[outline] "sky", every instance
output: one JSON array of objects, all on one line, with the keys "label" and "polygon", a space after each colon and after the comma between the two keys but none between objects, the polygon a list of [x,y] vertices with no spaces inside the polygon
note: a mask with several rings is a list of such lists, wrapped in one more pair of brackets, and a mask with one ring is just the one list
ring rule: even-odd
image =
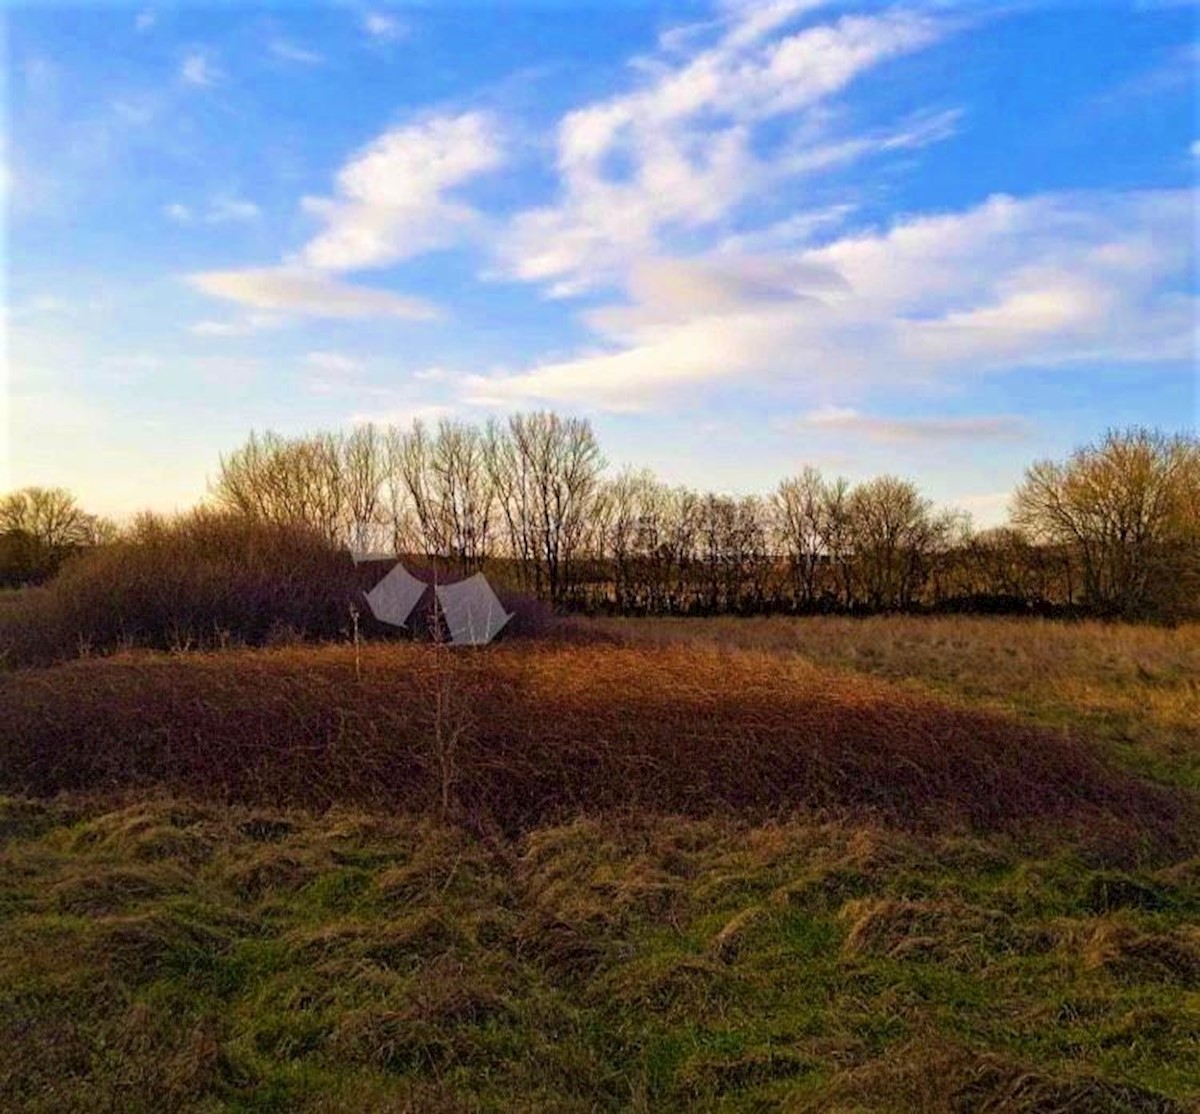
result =
[{"label": "sky", "polygon": [[256,429],[286,434],[445,417],[477,422],[540,407],[591,419],[611,466],[649,467],[665,481],[732,493],[766,492],[807,464],[857,481],[887,472],[913,480],[938,504],[968,509],[981,525],[998,522],[1026,466],[1133,423],[1187,431],[1197,427],[1197,5],[1170,0],[824,2],[816,0],[366,4],[58,4],[3,4],[2,154],[5,366],[0,402],[0,491],[30,484],[67,486],[94,513],[183,509],[203,498],[220,460]]}]

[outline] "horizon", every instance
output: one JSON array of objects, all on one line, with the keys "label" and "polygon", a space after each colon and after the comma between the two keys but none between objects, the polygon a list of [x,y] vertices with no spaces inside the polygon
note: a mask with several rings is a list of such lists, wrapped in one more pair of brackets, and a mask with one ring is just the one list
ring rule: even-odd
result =
[{"label": "horizon", "polygon": [[89,511],[114,517],[183,509],[203,499],[220,459],[258,429],[285,435],[443,416],[476,423],[517,410],[546,409],[590,419],[612,468],[648,467],[664,482],[739,494],[765,493],[807,464],[858,481],[886,472],[911,480],[939,506],[967,509],[981,527],[1003,522],[1010,494],[1033,459],[1062,456],[1119,425],[1194,431],[1197,418],[1195,326],[1196,8],[1163,0],[1107,4],[775,2],[606,6],[603,32],[565,5],[523,6],[492,26],[475,6],[314,5],[250,8],[108,5],[6,9],[7,411],[8,445],[0,487],[66,486]]}]

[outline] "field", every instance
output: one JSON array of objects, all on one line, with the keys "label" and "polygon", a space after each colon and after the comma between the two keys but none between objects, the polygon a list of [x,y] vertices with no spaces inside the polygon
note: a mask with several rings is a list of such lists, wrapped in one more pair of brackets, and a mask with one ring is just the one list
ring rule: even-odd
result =
[{"label": "field", "polygon": [[16,1110],[944,1110],[1173,1111],[1200,1107],[1200,631],[988,620],[863,619],[572,622],[559,638],[466,654],[410,645],[334,646],[106,657],[0,675],[0,1087],[0,1102]]}]

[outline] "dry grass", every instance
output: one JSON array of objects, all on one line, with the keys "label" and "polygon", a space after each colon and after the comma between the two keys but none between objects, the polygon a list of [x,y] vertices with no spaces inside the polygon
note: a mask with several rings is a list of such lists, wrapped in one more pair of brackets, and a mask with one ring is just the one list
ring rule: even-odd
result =
[{"label": "dry grass", "polygon": [[993,830],[1036,823],[1084,828],[1133,857],[1155,845],[1188,843],[1195,835],[1195,813],[1182,794],[1151,785],[1101,759],[1085,740],[879,680],[817,668],[794,657],[699,647],[630,648],[526,643],[462,656],[424,645],[369,647],[358,681],[349,649],[332,647],[167,656],[122,656],[6,675],[0,683],[0,788],[33,794],[154,787],[225,801],[324,808],[338,802],[418,813],[437,806],[445,781],[444,756],[438,753],[435,692],[447,688],[470,727],[458,742],[451,773],[455,815],[512,833],[573,815],[616,811],[698,815],[720,812],[761,819],[809,809],[852,814],[916,828]]},{"label": "dry grass", "polygon": [[1075,726],[1112,742],[1123,755],[1150,771],[1200,789],[1200,623],[1167,628],[1135,624],[992,618],[892,616],[855,619],[838,617],[677,620],[666,619],[573,621],[583,637],[590,632],[639,646],[716,645],[769,652],[902,682],[978,706],[1016,714],[1053,726]]}]

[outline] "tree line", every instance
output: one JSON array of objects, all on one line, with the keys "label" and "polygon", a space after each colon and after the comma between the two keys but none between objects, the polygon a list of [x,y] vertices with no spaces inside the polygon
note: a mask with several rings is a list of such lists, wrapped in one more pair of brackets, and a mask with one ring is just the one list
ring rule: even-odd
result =
[{"label": "tree line", "polygon": [[[536,411],[480,426],[452,420],[294,437],[258,433],[221,461],[209,495],[216,506],[257,521],[305,526],[341,548],[381,534],[391,549],[463,574],[483,568],[501,584],[566,607],[634,614],[796,613],[955,610],[1092,614],[1170,619],[1200,614],[1200,443],[1195,436],[1139,428],[1115,430],[1063,460],[1034,462],[1013,497],[1008,525],[977,531],[962,512],[939,510],[909,481],[887,475],[856,484],[806,467],[767,495],[737,497],[665,484],[647,471],[610,472],[590,422]],[[0,499],[0,565],[6,539],[37,536],[28,491]],[[80,511],[77,536],[54,549],[103,541],[110,528]]]},{"label": "tree line", "polygon": [[278,522],[306,522],[345,545],[363,522],[382,528],[397,551],[439,560],[465,574],[482,567],[555,604],[630,613],[724,613],[939,609],[1077,611],[1132,616],[1193,614],[1200,591],[1200,444],[1195,436],[1142,429],[1115,430],[1064,460],[1033,463],[1013,498],[1009,524],[977,531],[962,512],[939,510],[909,481],[887,475],[857,484],[808,468],[782,481],[770,495],[736,497],[665,484],[648,471],[626,470],[612,476],[589,422],[536,411],[479,426],[451,420],[402,428],[362,426],[349,433],[292,438],[254,434],[242,448],[222,459],[211,493],[221,507]]}]

